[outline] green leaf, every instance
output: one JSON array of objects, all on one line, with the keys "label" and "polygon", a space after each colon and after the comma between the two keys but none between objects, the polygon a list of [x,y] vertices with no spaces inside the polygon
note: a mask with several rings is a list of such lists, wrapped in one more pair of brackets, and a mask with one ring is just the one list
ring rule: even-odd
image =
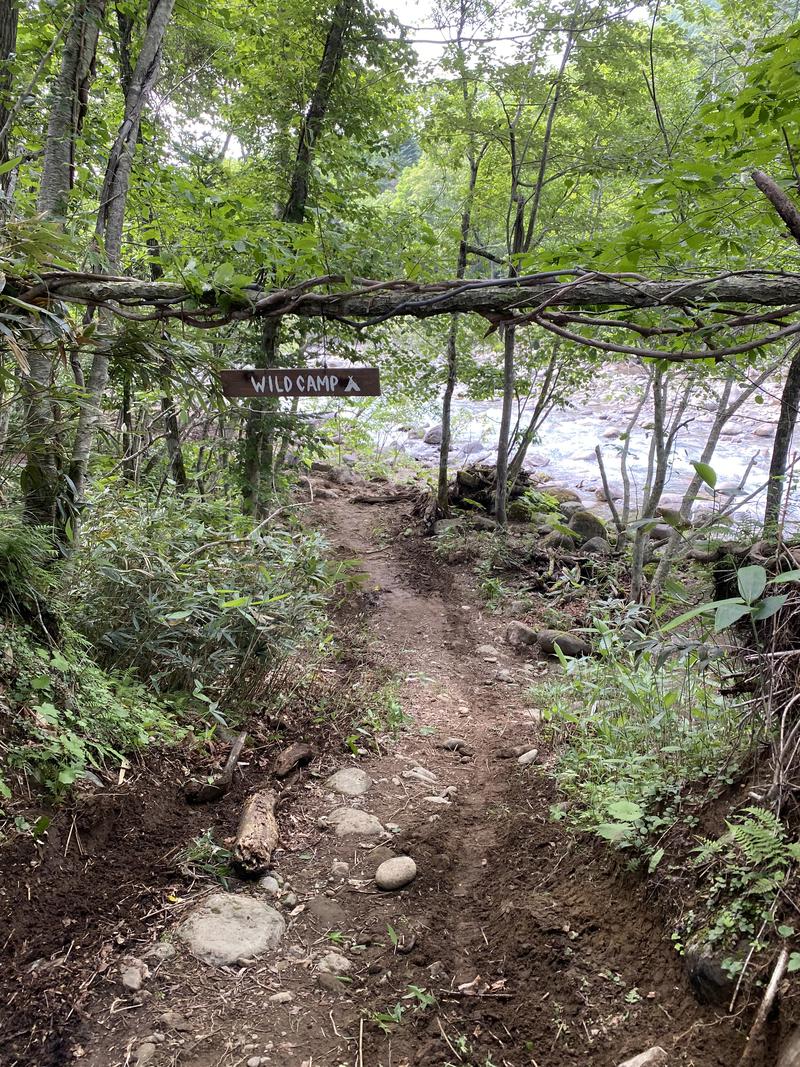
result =
[{"label": "green leaf", "polygon": [[763,593],[767,580],[767,573],[761,565],[753,565],[739,569],[737,573],[737,584],[742,598],[749,604],[753,604]]},{"label": "green leaf", "polygon": [[622,822],[631,823],[638,821],[643,817],[644,811],[639,805],[633,802],[625,800],[620,800],[607,805],[606,809],[609,815],[613,818]]},{"label": "green leaf", "polygon": [[21,163],[23,159],[23,155],[19,155],[11,159],[0,165],[0,175],[7,173],[12,170]]},{"label": "green leaf", "polygon": [[714,488],[717,482],[717,475],[715,470],[709,465],[700,461],[692,461],[692,465],[703,482],[705,482],[709,487]]},{"label": "green leaf", "polygon": [[787,593],[782,595],[770,596],[761,600],[753,612],[753,617],[755,620],[762,621],[771,617],[777,613],[784,605],[789,597]]},{"label": "green leaf", "polygon": [[779,935],[784,938],[788,938],[793,936],[795,932],[794,927],[787,925],[779,925],[777,929]]},{"label": "green leaf", "polygon": [[667,633],[677,628],[685,622],[704,614],[713,614],[720,606],[728,604],[738,604],[742,602],[740,598],[725,599],[727,600],[709,602],[702,604],[682,614],[669,622],[662,627],[662,632]]},{"label": "green leaf", "polygon": [[792,952],[789,957],[789,960],[787,970],[790,973],[800,970],[800,952]]},{"label": "green leaf", "polygon": [[619,844],[628,840],[631,828],[629,824],[623,823],[605,823],[596,826],[596,832],[599,836],[612,843]]},{"label": "green leaf", "polygon": [[714,621],[714,629],[715,633],[719,633],[728,628],[745,615],[750,613],[752,609],[749,604],[740,602],[738,603],[722,604],[717,608]]},{"label": "green leaf", "polygon": [[664,855],[664,849],[659,847],[651,856],[648,865],[648,873],[652,874],[661,861]]},{"label": "green leaf", "polygon": [[769,584],[782,584],[796,581],[800,581],[800,569],[795,569],[783,573],[774,577],[769,580]]}]

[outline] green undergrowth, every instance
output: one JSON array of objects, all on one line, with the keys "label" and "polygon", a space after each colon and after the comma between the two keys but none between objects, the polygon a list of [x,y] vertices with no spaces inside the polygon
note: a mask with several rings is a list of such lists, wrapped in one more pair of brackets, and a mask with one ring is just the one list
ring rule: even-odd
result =
[{"label": "green undergrowth", "polygon": [[0,788],[7,803],[12,792],[29,797],[42,792],[59,800],[79,777],[105,769],[146,746],[176,743],[189,733],[200,738],[209,730],[265,715],[302,673],[290,665],[317,663],[330,654],[332,639],[328,615],[331,598],[356,582],[347,565],[329,562],[321,535],[303,530],[280,511],[264,524],[242,516],[231,502],[206,503],[193,496],[154,505],[141,502],[131,492],[120,502],[119,485],[99,498],[84,519],[82,549],[68,561],[61,559],[43,532],[27,528],[9,515],[0,521],[0,696],[6,706],[0,734]]},{"label": "green undergrowth", "polygon": [[[745,957],[758,962],[761,953],[782,938],[792,949],[792,969],[800,968],[800,949],[793,920],[794,873],[800,854],[796,831],[767,807],[755,804],[737,811],[725,798],[757,755],[763,736],[754,724],[743,730],[741,702],[723,692],[730,684],[730,665],[720,646],[673,636],[671,629],[638,629],[635,608],[595,620],[592,636],[596,656],[562,661],[563,674],[531,691],[530,697],[540,708],[556,752],[554,776],[563,798],[551,808],[551,817],[601,837],[628,859],[626,864],[672,886],[676,949],[698,944],[715,955],[734,978],[743,969]],[[710,807],[716,803],[729,809],[721,832],[709,833],[707,824],[721,823]]]},{"label": "green undergrowth", "polygon": [[[555,778],[567,799],[570,820],[653,864],[658,840],[680,817],[682,801],[689,786],[702,781],[704,790],[712,793],[733,781],[740,756],[741,738],[737,717],[720,693],[719,679],[705,648],[683,648],[668,656],[660,642],[647,648],[607,622],[596,620],[593,634],[597,656],[563,662],[567,673],[557,682],[534,693],[559,752]],[[560,803],[553,814],[562,818],[568,807]]]},{"label": "green undergrowth", "polygon": [[106,671],[92,658],[88,642],[63,623],[57,647],[44,642],[32,630],[18,624],[6,623],[0,635],[0,687],[6,707],[5,723],[0,748],[0,792],[5,800],[11,798],[11,782],[25,783],[58,798],[64,795],[76,780],[92,770],[101,771],[110,761],[119,764],[126,754],[150,745],[179,739],[184,731],[169,704],[156,700],[143,683],[130,676]]}]

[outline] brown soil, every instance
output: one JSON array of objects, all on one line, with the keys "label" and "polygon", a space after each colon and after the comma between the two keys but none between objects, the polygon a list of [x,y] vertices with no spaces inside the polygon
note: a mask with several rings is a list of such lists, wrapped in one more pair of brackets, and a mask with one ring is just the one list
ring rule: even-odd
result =
[{"label": "brown soil", "polygon": [[[261,1055],[264,1067],[401,1067],[412,1064],[493,1067],[613,1065],[658,1043],[669,1051],[671,1065],[726,1067],[739,1061],[748,1017],[733,1020],[697,1004],[646,885],[620,869],[605,849],[547,819],[554,792],[546,771],[548,755],[523,692],[549,666],[519,659],[502,644],[503,622],[483,612],[465,578],[435,562],[429,541],[405,533],[394,508],[354,505],[344,493],[313,505],[313,520],[324,525],[338,554],[364,560],[363,622],[367,629],[359,670],[396,673],[409,726],[359,762],[375,781],[362,806],[397,828],[390,846],[415,857],[420,874],[408,890],[383,895],[370,879],[377,857],[373,846],[343,845],[316,825],[320,814],[339,803],[320,783],[330,770],[356,762],[344,748],[332,750],[299,776],[280,817],[283,847],[275,856],[275,869],[290,883],[298,901],[283,908],[289,929],[277,957],[211,970],[182,952],[154,968],[141,993],[128,993],[119,984],[119,963],[166,936],[197,899],[219,888],[211,879],[189,880],[177,870],[174,853],[210,827],[220,842],[233,833],[243,797],[265,780],[267,752],[253,756],[224,801],[201,808],[187,808],[177,785],[187,773],[180,756],[138,770],[130,783],[58,816],[40,853],[23,840],[4,850],[0,910],[4,943],[0,980],[0,1065],[52,1067],[77,1061],[95,1067],[135,1064],[137,1047],[155,1034],[152,1067],[235,1067]],[[343,952],[355,965],[349,981],[331,989],[321,985],[315,963],[329,949]],[[505,745],[538,744],[540,767],[523,767],[498,755]],[[313,913],[319,896],[340,907],[332,933]],[[440,747],[447,735],[463,737],[475,754],[465,757]],[[416,763],[436,774],[435,786],[402,777]],[[329,876],[332,859],[350,862],[350,880],[340,884]],[[268,998],[278,990],[292,993],[292,1003],[274,1005]],[[264,896],[256,886],[232,881],[230,889]],[[488,643],[498,650],[496,661],[475,651]],[[511,684],[495,679],[499,666],[513,671]],[[433,802],[449,785],[456,787],[447,804]],[[769,1049],[753,1065],[774,1063]],[[353,662],[339,669],[352,679]]]}]

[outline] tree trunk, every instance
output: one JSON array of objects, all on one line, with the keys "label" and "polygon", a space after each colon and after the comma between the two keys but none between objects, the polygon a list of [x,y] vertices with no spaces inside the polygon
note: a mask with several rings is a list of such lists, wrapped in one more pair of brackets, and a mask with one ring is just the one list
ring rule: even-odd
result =
[{"label": "tree trunk", "polygon": [[[50,106],[37,204],[38,211],[48,217],[61,218],[65,215],[69,192],[73,184],[75,142],[82,124],[106,0],[76,0],[61,57],[61,63],[50,92]],[[43,331],[33,331],[35,335],[28,356],[30,371],[23,380],[26,463],[23,473],[24,517],[27,522],[53,527],[56,521],[56,509],[60,488],[60,460],[57,450],[58,435],[49,396],[53,376],[52,355],[47,349],[47,339]],[[60,516],[61,525],[66,524],[66,516]]]},{"label": "tree trunk", "polygon": [[785,481],[788,465],[789,453],[800,407],[800,349],[797,349],[792,357],[781,397],[779,418],[776,430],[771,459],[764,519],[764,527],[765,537],[775,532],[780,520],[781,503],[786,489]]},{"label": "tree trunk", "polygon": [[515,352],[515,328],[509,325],[504,330],[504,359],[503,400],[497,457],[495,499],[495,519],[504,528],[507,524],[507,510],[509,443],[514,392]]},{"label": "tree trunk", "polygon": [[161,406],[165,437],[165,444],[169,468],[175,483],[176,490],[180,493],[186,492],[189,484],[180,440],[180,430],[177,411],[173,398],[165,392],[161,399]]},{"label": "tree trunk", "polygon": [[552,408],[547,406],[551,398],[558,365],[558,352],[560,347],[557,343],[548,365],[531,418],[523,434],[514,456],[509,465],[508,474],[509,487],[513,488],[521,472],[527,452],[544,420]]},{"label": "tree trunk", "polygon": [[[99,211],[95,229],[96,237],[103,242],[111,273],[119,272],[120,266],[124,219],[134,152],[137,141],[142,114],[150,93],[158,78],[164,37],[172,14],[175,0],[153,0],[140,50],[126,96],[124,116],[108,158]],[[88,466],[96,426],[101,414],[101,404],[108,377],[108,347],[101,343],[95,349],[88,381],[86,401],[81,410],[74,440],[70,476],[75,505],[78,513],[83,504]]]},{"label": "tree trunk", "polygon": [[[8,160],[8,136],[10,131],[6,129],[6,123],[11,112],[11,98],[13,83],[13,66],[16,48],[19,10],[17,0],[0,0],[0,132],[0,165]],[[9,177],[4,175],[1,181],[5,189]]]},{"label": "tree trunk", "polygon": [[446,354],[447,378],[442,403],[442,431],[439,455],[437,498],[437,511],[443,516],[447,516],[449,512],[449,465],[448,460],[451,441],[451,414],[452,400],[457,382],[458,370],[457,346],[458,320],[457,315],[453,315],[450,320],[447,339]]},{"label": "tree trunk", "polygon": [[[301,124],[295,160],[289,182],[289,194],[280,216],[283,223],[300,224],[304,223],[309,191],[309,182],[315,144],[322,131],[329,108],[337,76],[345,51],[346,35],[356,0],[338,0],[330,22],[317,75],[317,81]],[[250,403],[246,417],[241,468],[243,507],[247,514],[260,514],[262,485],[268,481],[272,487],[273,473],[275,414],[280,402],[269,400],[255,400]],[[263,367],[276,366],[280,345],[280,320],[265,320],[262,327],[261,349]],[[262,470],[264,463],[268,469]]]},{"label": "tree trunk", "polygon": [[74,154],[76,138],[81,128],[86,109],[89,88],[93,75],[98,38],[105,11],[105,0],[77,0],[63,49],[60,70],[52,85],[51,101],[38,199],[38,211],[60,219],[66,212],[68,195],[74,183]]},{"label": "tree trunk", "polygon": [[332,15],[318,71],[317,82],[301,125],[295,162],[290,180],[290,191],[282,215],[282,220],[291,223],[303,223],[308,199],[309,181],[315,143],[322,131],[324,122],[329,109],[337,75],[345,52],[345,41],[356,0],[338,0]]}]

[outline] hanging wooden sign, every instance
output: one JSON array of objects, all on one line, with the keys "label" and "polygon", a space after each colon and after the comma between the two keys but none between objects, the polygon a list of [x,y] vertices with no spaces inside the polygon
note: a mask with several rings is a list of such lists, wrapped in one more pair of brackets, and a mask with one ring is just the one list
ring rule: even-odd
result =
[{"label": "hanging wooden sign", "polygon": [[228,397],[344,397],[381,396],[379,369],[372,367],[357,368],[329,367],[296,369],[279,368],[232,370],[219,371],[223,394]]}]

